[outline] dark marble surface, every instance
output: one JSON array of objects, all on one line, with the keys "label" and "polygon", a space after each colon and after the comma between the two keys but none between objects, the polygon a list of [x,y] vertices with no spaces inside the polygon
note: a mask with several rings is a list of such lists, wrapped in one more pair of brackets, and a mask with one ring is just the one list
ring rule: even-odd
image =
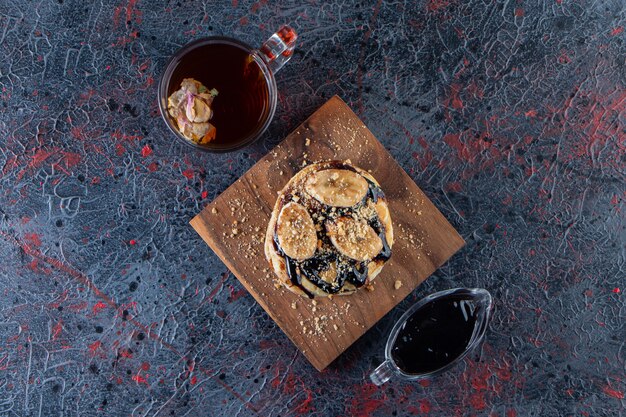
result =
[{"label": "dark marble surface", "polygon": [[[626,141],[625,10],[623,1],[489,1],[433,0],[413,2],[258,2],[58,0],[0,2],[0,259],[0,416],[392,416],[616,416],[625,414],[626,370],[626,249]],[[468,245],[323,373],[317,373],[189,226],[187,221],[334,93],[346,100],[465,238]],[[156,83],[166,59],[185,42],[207,35],[232,35],[256,46],[286,21],[300,33],[296,56],[276,77],[281,91],[276,119],[259,144],[228,155],[197,154],[176,143],[157,114]],[[442,377],[423,383],[390,382],[379,390],[366,377],[382,359],[385,339],[394,321],[414,300],[434,291],[459,286],[489,288],[496,300],[496,311],[479,361],[472,359]]]}]

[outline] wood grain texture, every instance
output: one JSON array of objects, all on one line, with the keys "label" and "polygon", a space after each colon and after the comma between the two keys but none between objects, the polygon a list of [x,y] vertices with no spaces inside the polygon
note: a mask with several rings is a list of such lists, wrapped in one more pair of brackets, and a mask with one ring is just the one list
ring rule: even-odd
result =
[{"label": "wood grain texture", "polygon": [[[455,230],[360,120],[340,98],[335,96],[320,108],[282,142],[189,222],[193,227],[314,366],[321,371],[403,299],[459,249],[464,245],[464,241]],[[371,172],[380,184],[387,197],[394,229],[395,239],[392,256],[373,284],[374,291],[363,289],[352,295],[312,301],[275,286],[273,273],[269,268],[263,252],[264,234],[278,193],[291,177],[306,164],[329,159],[350,159],[352,163]],[[395,281],[401,281],[401,288],[395,289]]]}]

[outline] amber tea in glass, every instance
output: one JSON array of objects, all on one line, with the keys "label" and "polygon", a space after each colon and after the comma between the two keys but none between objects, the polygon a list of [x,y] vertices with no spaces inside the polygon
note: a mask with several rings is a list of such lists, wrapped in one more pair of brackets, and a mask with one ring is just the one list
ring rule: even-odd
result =
[{"label": "amber tea in glass", "polygon": [[[277,93],[274,75],[291,57],[297,36],[294,30],[284,25],[279,31],[274,34],[257,50],[238,40],[226,37],[211,37],[199,39],[181,48],[170,60],[162,76],[159,86],[159,105],[162,117],[175,135],[194,148],[207,151],[222,152],[238,149],[253,142],[266,130],[274,114],[277,100]],[[186,138],[179,132],[175,121],[168,112],[168,97],[180,88],[182,80],[188,78],[196,80],[210,90],[214,89],[218,92],[211,104],[212,116],[209,121],[216,129],[215,139],[206,144],[198,144]]]}]

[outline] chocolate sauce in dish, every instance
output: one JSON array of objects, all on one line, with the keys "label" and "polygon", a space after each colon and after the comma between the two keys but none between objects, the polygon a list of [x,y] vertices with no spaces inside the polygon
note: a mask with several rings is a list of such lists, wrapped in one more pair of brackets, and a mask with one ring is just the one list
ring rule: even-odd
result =
[{"label": "chocolate sauce in dish", "polygon": [[400,329],[391,349],[391,357],[401,371],[407,374],[422,374],[432,372],[446,366],[465,352],[471,340],[477,324],[479,309],[475,301],[463,294],[451,294],[445,297],[431,301],[417,310],[411,315]]}]

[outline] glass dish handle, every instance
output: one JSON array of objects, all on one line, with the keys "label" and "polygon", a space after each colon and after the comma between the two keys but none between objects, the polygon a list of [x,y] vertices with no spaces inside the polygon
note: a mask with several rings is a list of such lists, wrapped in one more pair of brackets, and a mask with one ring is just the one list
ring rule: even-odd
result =
[{"label": "glass dish handle", "polygon": [[373,383],[378,386],[382,385],[386,382],[393,376],[394,372],[391,362],[387,360],[380,365],[370,374],[370,378]]},{"label": "glass dish handle", "polygon": [[275,73],[279,71],[289,60],[293,54],[297,38],[297,34],[294,29],[287,25],[283,25],[280,29],[269,38],[262,46],[259,51],[261,55],[272,72]]}]

